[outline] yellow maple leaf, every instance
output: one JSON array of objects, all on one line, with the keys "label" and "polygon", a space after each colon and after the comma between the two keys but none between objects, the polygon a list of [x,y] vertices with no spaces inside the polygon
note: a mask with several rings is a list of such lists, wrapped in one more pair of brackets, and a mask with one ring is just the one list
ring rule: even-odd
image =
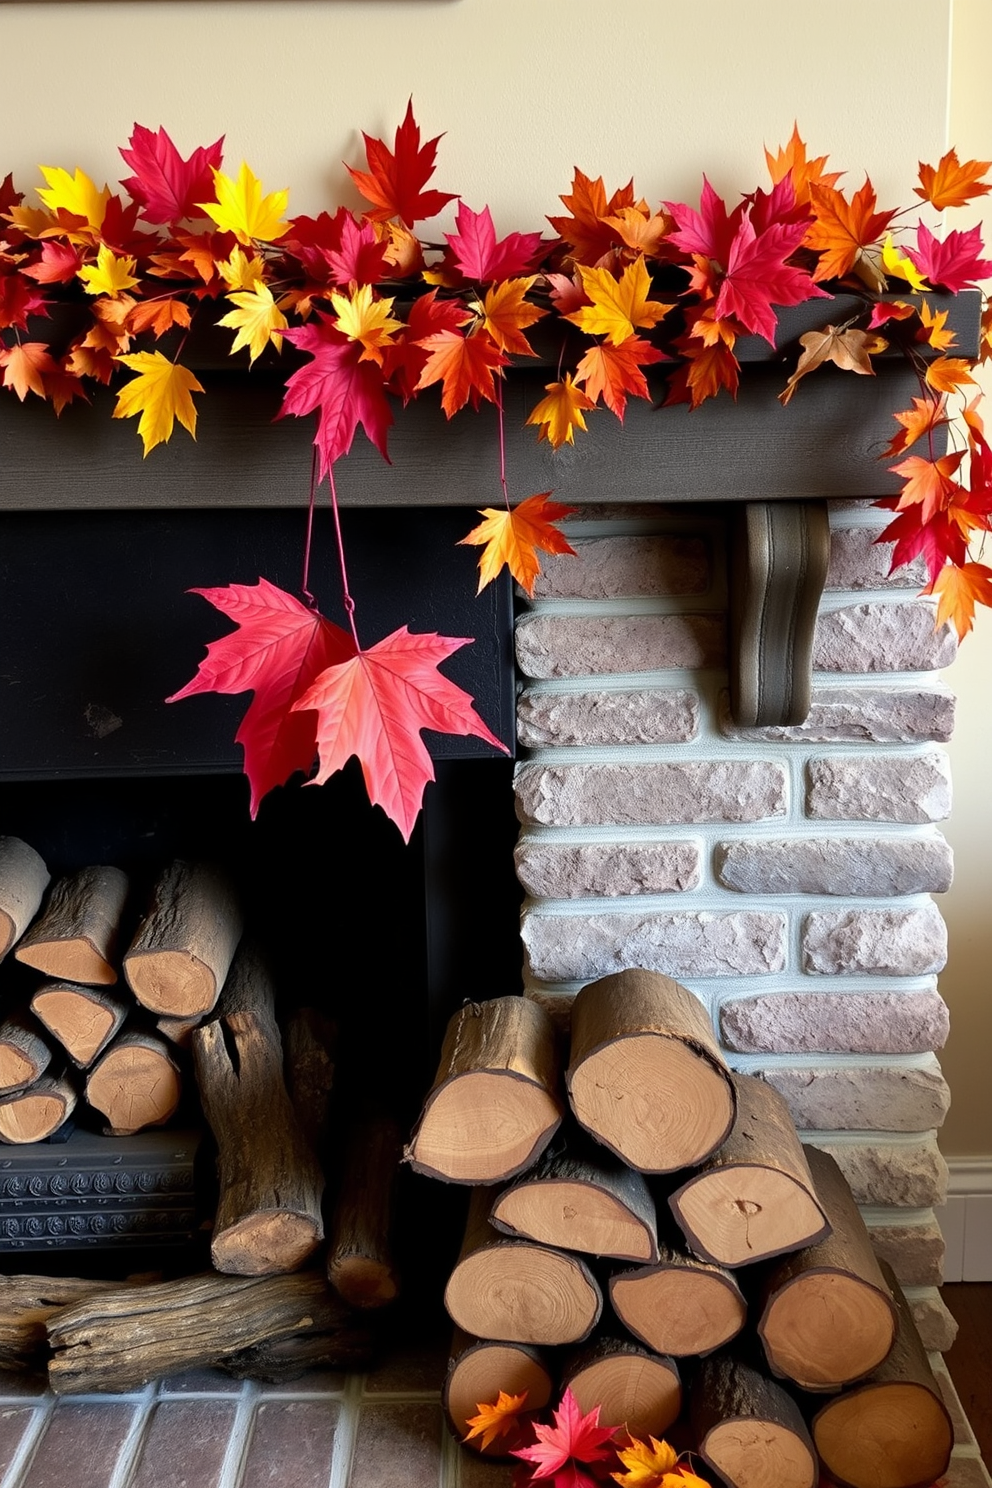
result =
[{"label": "yellow maple leaf", "polygon": [[288,190],[282,190],[263,196],[261,183],[254,175],[246,163],[242,162],[237,180],[233,180],[220,170],[213,168],[216,202],[198,203],[197,207],[211,217],[221,231],[232,231],[241,243],[248,245],[254,241],[273,242],[284,236],[290,224],[280,219],[288,204]]},{"label": "yellow maple leaf", "polygon": [[361,360],[373,360],[381,365],[383,349],[391,344],[393,334],[402,328],[403,323],[390,315],[394,301],[391,297],[377,299],[371,285],[357,286],[350,296],[332,291],[330,298],[338,318],[337,327],[343,334],[363,345]]},{"label": "yellow maple leaf", "polygon": [[590,335],[604,334],[616,346],[634,334],[636,328],[652,327],[672,309],[673,305],[649,300],[650,278],[643,256],[639,257],[627,267],[618,281],[608,269],[577,266],[585,293],[592,303],[564,317]]},{"label": "yellow maple leaf", "polygon": [[471,1429],[462,1440],[466,1442],[481,1436],[480,1446],[483,1451],[502,1435],[510,1431],[516,1423],[516,1419],[526,1402],[527,1391],[512,1396],[500,1389],[497,1401],[491,1404],[479,1403],[477,1416],[466,1418],[466,1423]]},{"label": "yellow maple leaf", "polygon": [[971,365],[966,359],[941,356],[928,365],[925,382],[937,392],[952,392],[962,385],[975,383],[975,379],[971,374]]},{"label": "yellow maple leaf", "polygon": [[883,242],[881,257],[882,268],[888,277],[896,276],[906,281],[914,293],[923,293],[930,289],[926,280],[914,263],[896,247],[891,233],[887,233]]},{"label": "yellow maple leaf", "polygon": [[541,571],[537,551],[574,555],[574,548],[553,524],[576,509],[549,501],[550,491],[526,498],[513,510],[489,508],[479,510],[485,520],[460,541],[460,545],[484,546],[479,559],[479,592],[494,579],[505,566],[529,596],[533,597],[535,581]]},{"label": "yellow maple leaf", "polygon": [[84,172],[77,168],[72,177],[64,169],[41,166],[40,170],[48,183],[48,189],[38,188],[38,194],[44,204],[54,213],[61,209],[77,217],[83,218],[91,229],[97,230],[101,227],[111,193],[106,184],[100,191]]},{"label": "yellow maple leaf", "polygon": [[120,418],[140,415],[138,430],[143,442],[145,456],[159,443],[169,441],[176,418],[195,437],[197,415],[191,394],[205,391],[191,372],[181,364],[170,362],[161,352],[139,352],[116,357],[116,361],[139,374],[119,391],[113,417]]},{"label": "yellow maple leaf", "polygon": [[83,284],[86,294],[115,296],[137,285],[140,281],[134,275],[136,261],[134,257],[117,255],[104,244],[100,244],[96,263],[82,266],[77,272],[77,276]]},{"label": "yellow maple leaf", "polygon": [[270,343],[281,353],[283,341],[280,332],[288,327],[287,319],[277,305],[269,287],[260,283],[256,289],[231,293],[228,298],[236,307],[217,322],[219,326],[237,330],[237,335],[231,347],[231,354],[244,347],[249,347],[251,364]]},{"label": "yellow maple leaf", "polygon": [[485,329],[503,353],[536,356],[523,331],[548,312],[524,299],[534,283],[536,275],[506,280],[487,288],[483,304]]},{"label": "yellow maple leaf", "polygon": [[258,255],[248,257],[241,247],[236,246],[228,260],[216,263],[217,272],[231,290],[250,291],[255,289],[264,282],[264,262]]},{"label": "yellow maple leaf", "polygon": [[680,1476],[675,1471],[679,1456],[668,1443],[649,1436],[647,1443],[632,1436],[630,1447],[619,1449],[617,1454],[626,1471],[610,1475],[624,1488],[673,1488]]},{"label": "yellow maple leaf", "polygon": [[927,342],[941,353],[956,345],[956,334],[951,330],[944,329],[949,311],[932,311],[927,301],[923,300],[919,313],[922,326],[927,332]]},{"label": "yellow maple leaf", "polygon": [[574,385],[571,375],[566,373],[564,380],[545,385],[547,396],[536,405],[526,420],[527,425],[539,425],[539,440],[547,439],[556,450],[565,442],[574,443],[574,429],[587,430],[583,412],[595,407],[595,403],[578,387]]}]

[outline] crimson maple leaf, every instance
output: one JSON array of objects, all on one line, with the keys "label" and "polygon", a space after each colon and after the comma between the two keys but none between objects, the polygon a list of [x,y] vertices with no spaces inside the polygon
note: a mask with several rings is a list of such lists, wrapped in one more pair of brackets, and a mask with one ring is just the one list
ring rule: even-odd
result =
[{"label": "crimson maple leaf", "polygon": [[381,141],[363,133],[369,172],[362,172],[346,166],[358,189],[374,207],[367,215],[373,220],[385,221],[397,216],[409,228],[417,221],[437,215],[456,194],[422,189],[434,172],[437,146],[440,135],[420,146],[420,128],[414,118],[411,98],[403,121],[396,131],[393,152]]},{"label": "crimson maple leaf", "polygon": [[165,701],[172,702],[203,692],[234,694],[252,690],[254,695],[235,737],[244,750],[244,769],[251,786],[251,817],[255,818],[262,797],[275,786],[285,783],[295,771],[310,772],[317,753],[317,721],[313,712],[300,711],[297,700],[326,668],[355,654],[355,646],[349,634],[262,577],[255,586],[241,584],[192,590],[236,622],[238,629],[209,644],[195,678]]},{"label": "crimson maple leaf", "polygon": [[152,224],[173,224],[185,218],[203,216],[196,203],[212,199],[214,188],[212,171],[221,166],[224,140],[223,135],[211,145],[195,149],[189,158],[184,160],[164,128],[156,132],[136,123],[129,142],[130,150],[120,149],[123,160],[137,173],[121,183],[141,208],[141,216]]},{"label": "crimson maple leaf", "polygon": [[23,268],[22,273],[40,283],[68,283],[73,280],[83,261],[77,249],[71,245],[49,240],[42,245],[40,260]]},{"label": "crimson maple leaf", "polygon": [[663,205],[674,219],[678,230],[669,235],[669,242],[689,254],[699,254],[725,268],[747,204],[741,202],[729,215],[725,204],[704,175],[698,212],[684,204],[665,201]]},{"label": "crimson maple leaf", "polygon": [[349,211],[340,216],[340,237],[337,245],[326,250],[324,256],[336,283],[344,287],[353,282],[359,285],[376,284],[388,277],[386,266],[387,242],[377,240],[372,224],[367,222],[359,225]]},{"label": "crimson maple leaf", "polygon": [[978,225],[968,231],[950,231],[943,240],[939,240],[920,222],[917,231],[917,248],[906,248],[907,256],[932,284],[939,285],[955,293],[963,289],[977,287],[976,281],[992,276],[992,261],[980,257],[984,249]]},{"label": "crimson maple leaf", "polygon": [[461,203],[456,218],[457,234],[444,234],[454,253],[454,265],[468,279],[485,283],[526,275],[541,247],[541,234],[536,232],[524,234],[513,232],[497,242],[493,221],[488,206],[478,213]]},{"label": "crimson maple leaf", "polygon": [[549,1427],[535,1422],[532,1428],[538,1440],[537,1445],[516,1450],[513,1455],[534,1465],[531,1469],[532,1482],[550,1478],[553,1488],[594,1488],[596,1480],[582,1467],[605,1460],[613,1455],[613,1448],[609,1445],[618,1428],[599,1426],[599,1406],[583,1415],[572,1391],[566,1387],[559,1407],[554,1413],[554,1425]]},{"label": "crimson maple leaf", "polygon": [[311,361],[288,378],[284,400],[277,417],[289,414],[301,416],[319,409],[318,427],[314,442],[320,454],[320,478],[326,474],[336,459],[348,452],[359,423],[387,461],[386,439],[393,416],[384,391],[383,372],[374,360],[362,359],[363,345],[336,329],[334,318],[319,311],[312,323],[282,332],[285,338],[313,356]]},{"label": "crimson maple leaf", "polygon": [[717,295],[714,312],[718,319],[735,318],[750,331],[763,337],[773,346],[777,321],[772,309],[773,304],[787,306],[798,304],[814,297],[831,297],[815,285],[805,270],[788,265],[785,260],[794,252],[806,231],[806,222],[791,224],[774,223],[760,234],[756,233],[749,216],[745,214],[731,244],[726,262],[726,272]]},{"label": "crimson maple leaf", "polygon": [[479,737],[508,753],[477,713],[468,694],[438,671],[439,664],[469,641],[435,634],[411,634],[405,625],[367,650],[351,651],[349,658],[329,664],[292,705],[294,710],[316,710],[319,768],[312,784],[322,784],[354,755],[360,760],[370,801],[381,806],[408,842],[419,813],[426,784],[434,779],[433,764],[421,737],[421,730]]},{"label": "crimson maple leaf", "polygon": [[966,562],[967,554],[967,543],[958,523],[945,511],[937,511],[927,522],[923,518],[923,510],[919,503],[898,511],[896,518],[875,538],[876,543],[893,543],[890,567],[891,572],[923,555],[931,580],[935,580],[948,561],[959,567]]}]

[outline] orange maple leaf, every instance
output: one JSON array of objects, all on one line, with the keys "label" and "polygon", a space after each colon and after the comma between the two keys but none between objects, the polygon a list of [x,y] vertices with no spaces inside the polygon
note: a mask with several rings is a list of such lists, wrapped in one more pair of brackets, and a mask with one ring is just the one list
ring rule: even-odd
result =
[{"label": "orange maple leaf", "polygon": [[479,509],[485,520],[460,541],[460,545],[483,546],[479,559],[479,592],[494,579],[505,566],[529,596],[533,597],[535,581],[541,570],[537,550],[558,554],[575,554],[564,535],[553,524],[572,513],[575,509],[549,500],[551,493],[545,492],[527,498],[512,509]]},{"label": "orange maple leaf", "polygon": [[962,358],[953,358],[941,356],[927,366],[926,381],[937,392],[952,392],[961,386],[975,383],[975,379],[971,374],[970,363]]},{"label": "orange maple leaf", "polygon": [[183,301],[171,297],[161,300],[152,300],[136,303],[129,313],[127,319],[127,328],[137,336],[151,329],[158,339],[175,325],[185,328],[190,326],[190,311]]},{"label": "orange maple leaf", "polygon": [[829,187],[834,187],[842,172],[823,173],[828,156],[817,157],[811,160],[807,159],[805,142],[799,136],[797,123],[794,122],[792,135],[787,145],[779,149],[774,156],[765,148],[765,157],[772,184],[778,184],[787,175],[791,175],[797,205],[806,205],[810,199],[810,186],[814,184]]},{"label": "orange maple leaf", "polygon": [[920,318],[922,327],[927,332],[926,341],[936,350],[943,352],[954,346],[956,339],[954,331],[945,328],[948,310],[932,311],[927,301],[924,299],[920,308]]},{"label": "orange maple leaf", "polygon": [[888,467],[890,471],[905,478],[906,482],[898,503],[900,509],[920,503],[924,522],[929,520],[934,514],[946,508],[958,487],[953,477],[964,455],[964,451],[957,451],[933,461],[919,456],[912,456],[896,465]]},{"label": "orange maple leaf", "polygon": [[627,395],[649,399],[651,395],[642,367],[663,360],[663,354],[644,339],[635,335],[615,345],[608,341],[596,344],[587,351],[579,363],[575,373],[575,383],[584,383],[587,394],[596,402],[601,397],[608,408],[622,421],[624,417]]},{"label": "orange maple leaf", "polygon": [[442,407],[449,419],[469,401],[477,409],[481,397],[495,403],[495,376],[499,369],[508,364],[508,359],[484,330],[478,329],[466,336],[457,330],[447,329],[432,334],[417,343],[428,351],[428,358],[416,386],[418,390],[440,381],[442,385]]},{"label": "orange maple leaf", "polygon": [[[870,272],[871,266],[865,260],[865,251],[876,244],[894,216],[894,211],[876,212],[876,195],[868,177],[849,204],[842,193],[832,187],[810,183],[810,201],[816,216],[804,239],[805,246],[820,252],[822,256],[812,276],[814,282],[842,277],[852,270]],[[876,268],[872,285],[884,289],[884,282]]]},{"label": "orange maple leaf", "polygon": [[46,395],[45,382],[46,375],[58,373],[60,369],[51,356],[47,344],[39,342],[24,342],[0,350],[0,382],[14,392],[22,403],[30,392],[44,399]]},{"label": "orange maple leaf", "polygon": [[536,275],[501,281],[487,289],[483,304],[485,317],[484,328],[501,352],[532,356],[537,355],[522,332],[548,312],[526,300],[525,296],[534,284]]},{"label": "orange maple leaf", "polygon": [[915,194],[939,210],[949,207],[965,205],[974,197],[987,194],[992,190],[992,185],[980,180],[992,162],[971,160],[963,164],[959,162],[956,150],[952,148],[941,159],[936,167],[919,162],[920,187],[913,187]]},{"label": "orange maple leaf", "polygon": [[963,639],[972,628],[976,603],[992,607],[992,569],[980,563],[967,563],[960,567],[947,563],[932,583],[922,592],[935,594],[938,598],[937,617],[938,626],[949,620],[954,624],[959,639]]},{"label": "orange maple leaf", "polygon": [[603,219],[606,224],[614,229],[617,235],[628,248],[650,257],[657,257],[665,240],[674,226],[674,220],[665,213],[651,214],[647,208],[633,206],[620,209],[615,215],[608,216]]},{"label": "orange maple leaf", "polygon": [[513,1396],[501,1390],[495,1403],[477,1403],[478,1415],[466,1418],[466,1423],[471,1429],[462,1439],[465,1443],[481,1436],[480,1448],[484,1451],[501,1436],[512,1430],[527,1399],[527,1390]]},{"label": "orange maple leaf", "polygon": [[913,397],[913,408],[895,413],[894,418],[903,426],[901,431],[895,434],[884,452],[885,458],[900,454],[926,434],[948,422],[945,416],[946,400],[942,395],[939,399]]},{"label": "orange maple leaf", "polygon": [[536,405],[527,418],[526,424],[539,426],[539,440],[547,439],[556,450],[565,442],[574,443],[574,429],[587,430],[583,412],[595,407],[594,401],[574,383],[571,375],[566,373],[564,380],[546,384],[547,396]]},{"label": "orange maple leaf", "polygon": [[594,180],[575,167],[571,193],[561,195],[560,199],[572,215],[568,217],[548,217],[550,224],[572,249],[571,257],[580,263],[595,265],[616,246],[617,232],[606,220],[635,205],[632,181],[617,191],[608,201],[601,176]]},{"label": "orange maple leaf", "polygon": [[726,388],[736,399],[740,366],[730,347],[721,337],[711,345],[690,345],[685,349],[686,363],[673,377],[666,405],[686,401],[687,394],[692,408],[696,408],[705,400],[718,394],[721,387]]}]

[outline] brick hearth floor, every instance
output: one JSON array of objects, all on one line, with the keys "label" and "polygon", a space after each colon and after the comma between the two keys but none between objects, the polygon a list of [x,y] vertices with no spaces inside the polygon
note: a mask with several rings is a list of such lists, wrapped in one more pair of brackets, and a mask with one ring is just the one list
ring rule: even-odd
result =
[{"label": "brick hearth floor", "polygon": [[[286,1386],[235,1382],[216,1371],[199,1371],[161,1381],[127,1395],[56,1398],[18,1376],[0,1374],[0,1488],[509,1488],[513,1472],[508,1466],[484,1463],[459,1449],[442,1421],[438,1388],[445,1361],[439,1348],[395,1356],[367,1375],[312,1373]],[[973,1436],[938,1356],[932,1357],[955,1419],[956,1443],[947,1488],[990,1488]]]}]

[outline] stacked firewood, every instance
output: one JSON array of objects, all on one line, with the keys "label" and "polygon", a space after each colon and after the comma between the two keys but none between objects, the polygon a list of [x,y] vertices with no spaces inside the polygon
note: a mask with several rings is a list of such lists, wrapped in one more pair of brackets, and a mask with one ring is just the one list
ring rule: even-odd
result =
[{"label": "stacked firewood", "polygon": [[[880,1267],[846,1181],[829,1155],[802,1145],[782,1098],[766,1083],[728,1070],[703,1006],[687,989],[654,972],[626,971],[589,984],[574,999],[567,1069],[560,1083],[554,1029],[539,1005],[515,996],[463,1007],[448,1026],[440,1067],[406,1154],[416,1171],[473,1187],[462,1250],[448,1281],[444,1302],[457,1330],[443,1398],[449,1421],[460,1438],[481,1403],[526,1390],[528,1410],[544,1407],[557,1387],[570,1386],[580,1406],[642,1438],[685,1428],[706,1462],[732,1488],[814,1488],[820,1469],[847,1488],[910,1488],[931,1483],[946,1470],[952,1443],[952,1426],[897,1281]],[[504,1453],[519,1443],[511,1431],[486,1449]]]}]

